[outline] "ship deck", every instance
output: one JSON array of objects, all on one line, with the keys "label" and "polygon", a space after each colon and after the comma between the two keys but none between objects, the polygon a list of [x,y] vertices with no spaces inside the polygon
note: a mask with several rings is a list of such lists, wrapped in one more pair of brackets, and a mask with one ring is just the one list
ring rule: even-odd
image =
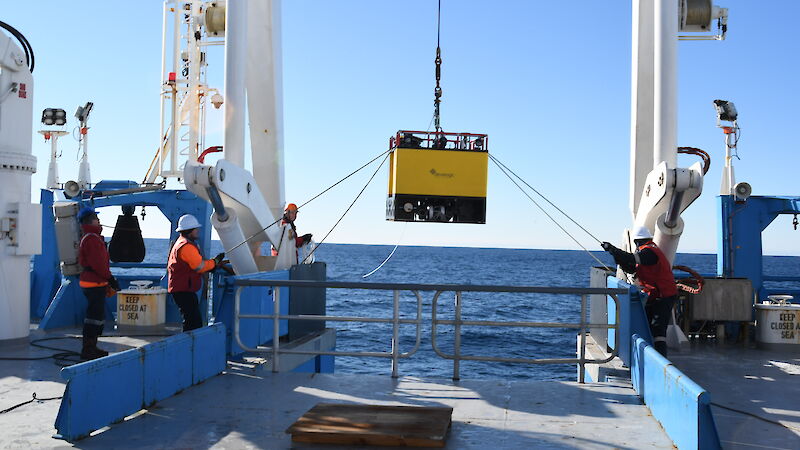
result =
[{"label": "ship deck", "polygon": [[[672,442],[626,382],[600,384],[550,381],[469,380],[429,379],[409,376],[393,379],[387,375],[373,375],[272,373],[258,365],[230,363],[224,373],[182,392],[76,443],[81,448],[339,448],[335,446],[293,443],[285,430],[308,409],[320,402],[390,405],[453,406],[453,421],[446,448],[484,448],[488,445],[498,448],[672,448]],[[70,446],[68,442],[52,438],[59,401],[47,401],[23,406],[0,416],[0,446],[46,448]],[[29,399],[34,391],[40,398],[61,396],[64,385],[52,360],[4,362],[0,367],[1,409]],[[158,337],[103,337],[102,347],[113,350],[121,350],[146,343]],[[51,352],[20,346],[15,349],[2,349],[3,356],[38,356]],[[77,350],[80,343],[78,339],[68,339],[54,345]]]},{"label": "ship deck", "polygon": [[[713,342],[694,342],[690,351],[670,352],[669,358],[675,366],[710,393],[714,417],[722,445],[727,449],[800,449],[800,354],[758,349],[752,346],[736,345],[718,345]],[[772,423],[738,412],[723,408],[718,405],[750,413],[784,425]]]}]

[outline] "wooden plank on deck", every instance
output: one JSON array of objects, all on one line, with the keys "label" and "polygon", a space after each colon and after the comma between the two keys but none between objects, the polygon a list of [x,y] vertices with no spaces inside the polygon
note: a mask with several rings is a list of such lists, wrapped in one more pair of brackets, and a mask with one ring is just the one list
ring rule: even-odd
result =
[{"label": "wooden plank on deck", "polygon": [[285,431],[297,442],[390,446],[433,447],[444,447],[447,433],[450,427],[453,408],[446,407],[391,406],[319,403],[307,412]]}]

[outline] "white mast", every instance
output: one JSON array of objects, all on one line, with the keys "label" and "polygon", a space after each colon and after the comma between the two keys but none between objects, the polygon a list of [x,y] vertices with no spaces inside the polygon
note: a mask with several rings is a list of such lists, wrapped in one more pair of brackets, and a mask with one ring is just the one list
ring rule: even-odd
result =
[{"label": "white mast", "polygon": [[207,56],[208,46],[224,45],[225,9],[224,2],[207,2],[200,0],[165,0],[163,11],[162,35],[161,102],[161,125],[157,153],[144,179],[144,183],[157,183],[159,176],[163,180],[183,177],[183,165],[187,162],[195,162],[204,149],[205,141],[206,100],[210,97],[215,108],[219,108],[223,102],[217,90],[206,84]]},{"label": "white mast", "polygon": [[[697,163],[687,169],[677,167],[677,43],[678,39],[695,40],[723,40],[726,28],[727,10],[712,6],[710,0],[633,0],[632,51],[631,183],[630,204],[635,226],[644,226],[653,231],[655,241],[670,260],[674,258],[684,225],[680,215],[701,193],[703,181],[702,165]],[[709,32],[715,19],[721,32],[717,35],[679,36],[679,32]],[[632,244],[626,234],[624,244],[630,248]]]},{"label": "white mast", "polygon": [[88,102],[84,107],[79,107],[75,114],[80,123],[79,128],[79,147],[80,159],[78,177],[78,183],[81,189],[86,189],[90,187],[91,183],[91,174],[90,165],[88,157],[88,134],[89,128],[87,125],[88,118],[93,106],[93,102]]},{"label": "white mast", "polygon": [[226,28],[225,61],[224,94],[225,98],[224,111],[224,143],[223,147],[226,160],[240,167],[244,168],[244,140],[246,99],[245,94],[245,80],[247,57],[247,26],[248,0],[243,0],[228,2],[226,6]]},{"label": "white mast", "polygon": [[7,93],[0,97],[0,342],[27,338],[29,334],[30,304],[30,256],[41,252],[41,205],[31,203],[31,175],[36,172],[36,159],[32,154],[32,134],[33,78],[27,65],[25,53],[5,34],[0,33],[0,92]]},{"label": "white mast", "polygon": [[661,162],[665,162],[668,168],[675,168],[677,159],[676,137],[677,133],[677,52],[679,16],[678,1],[674,0],[657,0],[654,6],[653,32],[654,36],[654,54],[653,58],[654,70],[654,100],[653,159],[654,163],[653,168]]},{"label": "white mast", "polygon": [[[239,0],[227,3],[225,30],[225,89],[224,158],[212,166],[189,162],[184,169],[184,179],[187,189],[211,202],[215,211],[212,222],[237,274],[253,273],[259,270],[285,269],[291,266],[294,254],[289,251],[278,252],[277,258],[258,254],[262,242],[278,243],[284,231],[276,220],[283,214],[283,160],[280,25],[280,2],[264,0],[255,1]],[[251,155],[255,177],[244,168],[245,153],[244,130],[247,113],[250,121]]]},{"label": "white mast", "polygon": [[59,157],[57,145],[58,138],[69,133],[61,130],[41,130],[37,132],[43,135],[46,141],[50,141],[51,145],[50,163],[48,169],[48,175],[46,187],[49,189],[57,189],[61,187],[59,182],[58,165],[57,158]]},{"label": "white mast", "polygon": [[281,13],[280,1],[249,1],[247,33],[247,67],[246,82],[253,175],[271,210],[273,217],[282,216],[285,202],[284,183],[282,89]]}]

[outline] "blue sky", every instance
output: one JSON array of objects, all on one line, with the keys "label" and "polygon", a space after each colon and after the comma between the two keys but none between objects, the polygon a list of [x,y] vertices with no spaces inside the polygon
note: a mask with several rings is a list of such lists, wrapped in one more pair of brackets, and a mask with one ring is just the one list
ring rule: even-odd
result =
[{"label": "blue sky", "polygon": [[[578,0],[570,2],[444,0],[442,10],[443,91],[442,120],[445,130],[489,133],[492,152],[599,238],[616,242],[631,219],[628,209],[628,173],[630,122],[630,2]],[[295,0],[283,2],[285,157],[288,200],[301,203],[385,149],[388,137],[399,129],[426,129],[432,115],[434,50],[436,37],[436,1],[413,0],[401,2]],[[716,251],[716,204],[724,146],[711,103],[716,97],[734,101],[741,116],[740,161],[736,162],[737,180],[751,183],[756,195],[800,195],[797,174],[800,163],[795,106],[800,103],[797,87],[800,41],[782,17],[800,16],[800,2],[790,0],[765,2],[717,0],[731,11],[727,41],[679,43],[679,145],[700,147],[712,154],[712,169],[706,177],[704,195],[685,213],[686,229],[679,250],[691,253]],[[91,119],[90,157],[94,179],[142,179],[158,143],[161,34],[161,1],[143,0],[124,8],[113,2],[90,1],[72,2],[46,1],[12,2],[4,6],[2,19],[25,34],[36,51],[34,129],[39,130],[39,112],[46,107],[63,107],[70,114],[89,99],[96,104]],[[401,244],[564,249],[578,249],[496,169],[490,166],[487,225],[402,224],[384,221],[387,172],[385,166],[347,217],[331,235],[329,242],[395,244],[404,231]],[[372,173],[367,170],[300,211],[299,230],[323,237]],[[790,216],[782,216],[763,234],[767,254],[800,254],[800,231],[792,231]],[[61,180],[77,177],[77,142],[69,136],[62,139]],[[49,148],[37,134],[33,139],[34,154],[39,158],[39,171],[33,178],[33,187],[45,185]],[[222,89],[222,52],[218,48],[209,52],[211,85]],[[151,210],[143,225],[147,236],[166,237],[167,223]],[[209,116],[207,145],[222,144],[220,114]],[[600,249],[587,235],[575,230],[575,236],[591,249]],[[681,158],[686,167],[695,161]]]}]

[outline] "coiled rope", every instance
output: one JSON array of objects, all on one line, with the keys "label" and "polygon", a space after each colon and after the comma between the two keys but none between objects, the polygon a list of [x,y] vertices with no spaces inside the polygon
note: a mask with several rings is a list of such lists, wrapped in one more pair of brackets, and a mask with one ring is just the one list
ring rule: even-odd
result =
[{"label": "coiled rope", "polygon": [[[699,294],[703,289],[705,280],[700,274],[687,266],[679,265],[674,265],[673,269],[689,273],[692,277],[677,279],[676,283],[679,289],[691,294]],[[695,285],[687,284],[687,283],[692,283]]]}]

